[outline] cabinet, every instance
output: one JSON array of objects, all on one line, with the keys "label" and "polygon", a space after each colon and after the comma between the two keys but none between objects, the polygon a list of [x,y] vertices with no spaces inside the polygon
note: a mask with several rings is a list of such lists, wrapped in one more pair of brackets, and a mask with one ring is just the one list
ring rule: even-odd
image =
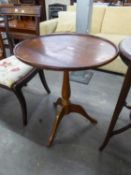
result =
[{"label": "cabinet", "polygon": [[[11,3],[15,2],[13,3],[19,2],[21,4],[28,4],[37,5],[41,5],[42,7],[41,17],[41,21],[43,21],[47,19],[46,16],[46,9],[45,0],[9,0],[13,2]],[[78,0],[70,0],[70,4],[72,4]]]},{"label": "cabinet", "polygon": [[40,5],[42,6],[41,17],[41,21],[47,20],[46,19],[46,15],[45,4],[45,0],[20,0],[18,1],[22,4],[27,4]]}]

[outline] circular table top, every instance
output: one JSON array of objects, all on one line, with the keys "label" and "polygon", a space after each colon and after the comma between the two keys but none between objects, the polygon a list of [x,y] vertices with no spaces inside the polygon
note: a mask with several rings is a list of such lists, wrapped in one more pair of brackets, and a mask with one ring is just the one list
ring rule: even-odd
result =
[{"label": "circular table top", "polygon": [[118,54],[118,50],[116,46],[114,44],[107,40],[97,37],[89,35],[77,34],[56,34],[52,35],[48,35],[26,40],[20,43],[15,47],[14,52],[15,56],[22,61],[26,63],[34,66],[40,68],[55,70],[63,70],[61,71],[68,70],[72,71],[75,70],[83,70],[85,69],[97,67],[105,64],[113,60]]},{"label": "circular table top", "polygon": [[127,37],[129,38],[126,38],[120,42],[119,46],[120,54],[122,59],[127,65],[131,64],[131,37]]}]

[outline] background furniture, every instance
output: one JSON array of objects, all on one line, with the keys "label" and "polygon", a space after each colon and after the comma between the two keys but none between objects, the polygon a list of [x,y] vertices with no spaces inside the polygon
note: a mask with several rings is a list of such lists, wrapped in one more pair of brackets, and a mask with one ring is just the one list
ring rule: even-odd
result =
[{"label": "background furniture", "polygon": [[28,4],[35,5],[36,4],[36,0],[19,0],[19,3],[22,4],[27,4],[30,5]]},{"label": "background furniture", "polygon": [[125,77],[121,90],[116,106],[113,114],[112,119],[110,123],[110,125],[108,129],[107,134],[103,143],[100,148],[101,152],[103,150],[108,143],[111,137],[117,134],[119,134],[125,131],[130,128],[131,128],[131,123],[119,129],[114,129],[117,121],[119,117],[121,111],[124,106],[128,108],[129,109],[131,109],[131,107],[127,105],[126,100],[128,93],[130,89],[131,83],[131,37],[126,39],[121,42],[119,47],[120,51],[120,55],[124,63],[127,65],[128,69],[126,74]]},{"label": "background furniture", "polygon": [[[32,65],[39,68],[49,69],[52,70],[63,71],[64,73],[62,89],[62,97],[58,98],[56,104],[61,106],[61,110],[57,113],[52,129],[51,134],[49,138],[48,145],[50,146],[53,141],[60,122],[64,116],[73,112],[79,113],[87,119],[92,123],[97,123],[97,121],[88,114],[81,105],[71,103],[70,98],[71,93],[70,86],[69,75],[69,71],[83,70],[93,68],[107,63],[114,59],[118,55],[118,51],[115,45],[108,41],[97,37],[88,35],[66,34],[58,34],[54,35],[50,35],[27,40],[23,42],[16,46],[14,52],[17,58],[28,64]],[[26,54],[23,53],[26,52]]]},{"label": "background furniture", "polygon": [[[41,11],[41,7],[39,6],[26,6],[18,5],[20,6],[2,7],[0,9],[0,15],[5,18],[3,24],[1,21],[0,26],[0,30],[2,31],[6,31],[6,33],[9,43],[11,52],[13,55],[13,51],[14,45],[15,45],[14,40],[19,40],[19,41],[39,35],[39,26]],[[13,20],[8,20],[11,18]]]},{"label": "background furniture", "polygon": [[40,19],[41,21],[46,20],[46,16],[45,5],[45,0],[8,0],[9,5],[10,4],[19,5],[41,5],[42,9],[41,11],[41,15]]},{"label": "background furniture", "polygon": [[[42,9],[41,14],[41,19],[40,17],[41,21],[47,20],[46,19],[47,16],[46,11],[46,4],[45,0],[20,0],[18,1],[22,4],[30,4],[37,5],[41,5]],[[70,0],[70,4],[74,5],[73,4],[75,1],[76,3],[76,0]],[[54,2],[55,4],[55,1]]]},{"label": "background furniture", "polygon": [[[18,4],[25,5],[41,5],[42,9],[41,7],[41,15],[40,19],[41,21],[45,21],[47,19],[46,8],[46,4],[45,0],[9,0],[7,1],[11,4],[18,5]],[[76,0],[70,0],[70,4],[74,5],[73,4],[75,1],[76,3]]]},{"label": "background furniture", "polygon": [[36,5],[41,5],[42,7],[41,17],[41,21],[46,20],[46,11],[45,4],[45,0],[34,0],[36,1]]},{"label": "background furniture", "polygon": [[46,82],[44,74],[40,73],[42,72],[30,66],[25,64],[20,61],[13,55],[7,58],[3,59],[2,59],[4,55],[4,50],[2,37],[0,32],[0,34],[0,72],[0,87],[8,90],[13,91],[17,98],[21,106],[22,111],[23,123],[25,126],[27,123],[27,111],[26,102],[21,89],[24,86],[30,81],[32,77],[38,73],[40,74],[41,81],[48,93],[50,92]]},{"label": "background furniture", "polygon": [[[93,9],[92,19],[91,34],[106,38],[113,42],[117,45],[123,39],[131,35],[131,7],[100,7],[94,6]],[[59,18],[42,22],[40,24],[40,33],[41,35],[48,34],[56,32],[74,32],[75,30],[75,22],[76,14],[75,9],[76,11],[76,5],[72,6],[69,6],[67,12],[60,12],[59,14]],[[122,62],[119,56],[114,61],[104,66],[100,67],[101,70],[124,74],[126,73],[127,69],[126,65]]]},{"label": "background furniture", "polygon": [[5,49],[3,41],[1,34],[0,32],[0,60],[4,58],[5,58]]}]

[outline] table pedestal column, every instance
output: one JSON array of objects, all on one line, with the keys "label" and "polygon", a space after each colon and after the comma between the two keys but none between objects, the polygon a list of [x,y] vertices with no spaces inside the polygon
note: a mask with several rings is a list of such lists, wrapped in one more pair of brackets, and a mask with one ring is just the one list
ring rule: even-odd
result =
[{"label": "table pedestal column", "polygon": [[51,134],[48,141],[48,146],[51,146],[52,143],[56,134],[56,132],[61,121],[64,116],[65,115],[66,115],[72,112],[78,113],[80,114],[91,122],[91,123],[96,124],[97,122],[98,121],[88,115],[82,106],[81,106],[77,104],[72,104],[70,101],[71,90],[70,89],[69,73],[68,71],[64,71],[63,83],[62,88],[62,97],[58,98],[56,102],[55,101],[55,105],[60,105],[62,107],[60,111],[57,114],[54,122],[53,125],[52,129]]}]

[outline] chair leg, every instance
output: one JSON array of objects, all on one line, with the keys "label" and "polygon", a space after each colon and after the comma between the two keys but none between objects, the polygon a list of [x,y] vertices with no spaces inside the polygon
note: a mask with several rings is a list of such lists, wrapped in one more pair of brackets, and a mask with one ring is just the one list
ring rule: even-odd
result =
[{"label": "chair leg", "polygon": [[38,70],[39,76],[42,83],[48,94],[50,93],[50,90],[47,84],[44,72],[43,70]]},{"label": "chair leg", "polygon": [[22,112],[23,121],[23,125],[26,126],[27,124],[27,110],[25,98],[22,92],[21,88],[15,87],[13,87],[13,90],[20,104]]},{"label": "chair leg", "polygon": [[122,109],[125,104],[126,98],[128,94],[130,88],[131,82],[131,68],[129,67],[127,71],[127,74],[125,75],[125,79],[123,83],[123,84],[118,100],[113,114],[112,119],[110,123],[110,125],[108,129],[107,134],[103,143],[100,148],[100,152],[101,151],[105,148],[109,141],[111,137],[112,135],[113,137],[113,130],[115,126],[118,119],[120,113]]}]

